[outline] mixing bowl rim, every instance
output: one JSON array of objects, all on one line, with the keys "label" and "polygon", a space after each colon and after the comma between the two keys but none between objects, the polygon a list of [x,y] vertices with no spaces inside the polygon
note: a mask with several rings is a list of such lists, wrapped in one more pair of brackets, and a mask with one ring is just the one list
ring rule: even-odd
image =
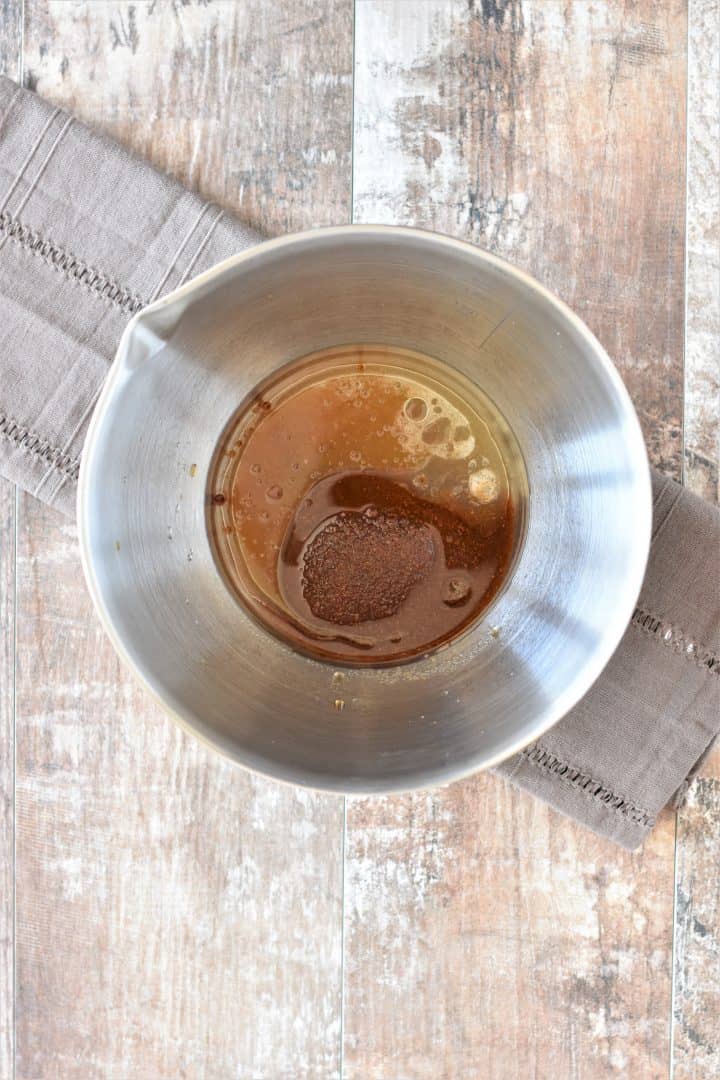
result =
[{"label": "mixing bowl rim", "polygon": [[[148,691],[153,699],[179,726],[209,748],[251,772],[285,783],[334,794],[391,794],[425,789],[458,780],[496,765],[533,744],[565,716],[591,688],[614,653],[630,621],[642,585],[650,547],[652,520],[652,495],[647,452],[639,421],[626,387],[605,349],[580,317],[568,305],[529,274],[504,259],[469,242],[431,231],[405,226],[379,225],[345,225],[315,228],[264,241],[223,260],[135,314],[126,325],[91,418],[83,450],[77,491],[77,519],[81,561],[88,590],[105,632],[123,663]],[[275,252],[333,240],[386,239],[395,238],[442,247],[500,271],[540,297],[587,343],[617,399],[627,424],[626,445],[639,477],[645,477],[633,547],[633,562],[627,574],[633,582],[624,601],[620,603],[597,648],[580,673],[544,710],[543,718],[533,729],[492,754],[478,754],[460,765],[438,765],[417,770],[416,779],[391,777],[370,780],[366,777],[345,776],[335,781],[326,775],[296,766],[274,770],[267,758],[260,764],[250,755],[239,752],[220,737],[204,733],[188,709],[187,716],[171,705],[155,686],[152,675],[131,657],[106,607],[96,573],[89,538],[89,475],[91,462],[105,414],[122,374],[122,364],[139,326],[157,314],[197,294],[240,265],[262,259]]]}]

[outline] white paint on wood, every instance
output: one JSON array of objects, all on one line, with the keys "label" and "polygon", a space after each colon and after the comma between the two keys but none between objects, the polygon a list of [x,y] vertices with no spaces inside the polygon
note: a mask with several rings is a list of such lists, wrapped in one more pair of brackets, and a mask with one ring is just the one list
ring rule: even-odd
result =
[{"label": "white paint on wood", "polygon": [[[363,0],[356,7],[354,218],[436,228],[486,246],[533,272],[577,308],[617,359],[637,401],[655,462],[679,475],[681,405],[683,144],[685,57],[672,43],[685,38],[682,4],[517,0],[428,0],[414,5],[390,0]],[[665,1076],[669,1065],[674,819],[666,813],[641,852],[630,856],[491,776],[478,776],[433,793],[349,802],[346,859],[345,1055],[347,1080],[498,1078],[513,1076]],[[646,178],[659,172],[662,178],[650,190]]]},{"label": "white paint on wood", "polygon": [[341,801],[270,782],[237,768],[184,733],[151,702],[118,661],[82,588],[76,538],[53,512],[25,496],[21,502],[18,562],[17,830],[18,1077],[29,1080],[41,1077],[176,1078],[184,1076],[224,1080],[232,1076],[307,1078],[334,1076],[339,1064],[339,992],[341,917]]},{"label": "white paint on wood", "polygon": [[15,487],[4,481],[0,481],[0,1079],[12,1077],[14,1036],[14,743],[14,645],[15,623]]},{"label": "white paint on wood", "polygon": [[[25,497],[20,512],[18,698],[18,1080],[110,1078],[221,1080],[335,1080],[339,1065],[343,800],[293,789],[249,775],[199,745],[164,717],[119,665],[83,591],[74,527]],[[293,0],[274,8],[259,0],[237,3],[25,0],[25,65],[28,84],[270,233],[349,220],[352,12],[350,0]]]},{"label": "white paint on wood", "polygon": [[694,782],[678,819],[674,970],[673,1049],[672,1080],[716,1080],[720,1075],[720,1040],[718,1036],[718,1018],[720,1014],[720,880],[718,876],[718,857],[720,850],[720,778],[704,776]]},{"label": "white paint on wood", "polygon": [[429,0],[416,4],[385,0],[362,0],[356,7],[354,214],[358,222],[398,222],[434,229],[476,242],[526,269],[563,297],[590,325],[621,370],[638,410],[654,463],[679,477],[681,459],[685,80],[685,13],[683,0],[592,3],[575,0]]},{"label": "white paint on wood", "polygon": [[713,501],[719,500],[720,440],[720,5],[717,0],[690,0],[688,46],[687,216],[686,229],[687,252],[685,374],[685,482],[700,495]]},{"label": "white paint on wood", "polygon": [[[15,622],[15,488],[0,479],[0,1079],[10,1078],[13,1072],[15,987],[14,982],[14,646]],[[17,79],[21,72],[21,22],[22,0],[0,0],[0,73]]]},{"label": "white paint on wood", "polygon": [[[687,248],[685,382],[685,482],[696,493],[712,501],[719,501],[718,471],[720,447],[720,8],[719,0],[690,0],[688,14]],[[720,1076],[720,1043],[717,1020],[720,1010],[720,887],[717,869],[720,859],[720,743],[702,766],[678,815],[675,896],[672,1080],[705,1080]]]}]

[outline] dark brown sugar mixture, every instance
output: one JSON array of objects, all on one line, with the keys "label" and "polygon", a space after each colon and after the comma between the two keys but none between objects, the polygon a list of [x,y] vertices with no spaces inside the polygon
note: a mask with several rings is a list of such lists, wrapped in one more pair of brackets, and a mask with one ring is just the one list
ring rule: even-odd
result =
[{"label": "dark brown sugar mixture", "polygon": [[341,512],[326,520],[302,552],[301,585],[302,595],[313,616],[342,627],[361,622],[374,621],[396,615],[412,588],[426,579],[435,558],[435,545],[431,531],[421,523],[369,509],[365,513]]},{"label": "dark brown sugar mixture", "polygon": [[[480,524],[471,524],[458,511],[426,499],[413,492],[409,481],[369,472],[346,472],[322,479],[311,487],[292,518],[280,554],[277,577],[287,606],[302,617],[311,617],[343,628],[382,622],[390,644],[413,643],[419,636],[430,641],[442,640],[473,616],[478,601],[487,602],[488,590],[498,581],[510,552],[503,528],[487,538]],[[370,638],[374,629],[368,625],[365,630]]]},{"label": "dark brown sugar mixture", "polygon": [[216,548],[224,569],[243,602],[267,627],[298,649],[335,662],[388,663],[421,655],[449,641],[477,619],[505,580],[513,555],[517,531],[511,479],[492,432],[492,414],[483,398],[467,400],[438,380],[443,367],[422,357],[429,371],[411,354],[360,347],[352,351],[335,350],[289,370],[283,380],[265,390],[243,414],[224,445],[209,494]]}]

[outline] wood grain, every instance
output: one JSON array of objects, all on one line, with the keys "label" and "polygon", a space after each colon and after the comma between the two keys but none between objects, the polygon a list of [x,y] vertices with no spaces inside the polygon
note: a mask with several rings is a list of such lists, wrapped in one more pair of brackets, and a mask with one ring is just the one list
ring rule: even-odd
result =
[{"label": "wood grain", "polygon": [[120,668],[82,588],[75,528],[27,497],[21,503],[18,566],[17,849],[18,1078],[22,1079],[103,1077],[192,1078],[331,1076],[337,1070],[339,1027],[340,903],[340,805],[249,776],[206,750],[159,712]]},{"label": "wood grain", "polygon": [[354,190],[356,219],[421,225],[473,240],[522,266],[563,297],[590,325],[619,367],[637,406],[654,462],[679,477],[681,456],[684,244],[685,0],[474,0],[434,0],[418,4],[364,0],[358,5]]},{"label": "wood grain", "polygon": [[26,497],[21,504],[18,561],[17,806],[17,1080],[181,1077],[226,1080],[230,1076],[323,1078],[337,1075],[339,1056],[341,852],[341,802],[253,778],[203,748],[149,704],[144,692],[121,670],[84,592],[75,529]]},{"label": "wood grain", "polygon": [[718,1037],[718,1017],[720,1013],[720,880],[718,876],[718,856],[720,832],[720,777],[702,777],[694,782],[685,805],[679,816],[677,841],[678,847],[676,894],[674,1025],[673,1052],[673,1080],[716,1080],[720,1075],[720,1041]]},{"label": "wood grain", "polygon": [[330,1077],[337,1072],[339,1040],[341,804],[249,776],[199,745],[156,709],[120,667],[82,588],[75,527],[26,496],[21,500],[18,565],[17,814],[17,1079],[155,1078]]},{"label": "wood grain", "polygon": [[[74,527],[27,497],[22,499],[19,518],[17,752],[18,1080],[93,1078],[325,1079],[338,1075],[340,1050],[342,802],[257,779],[229,765],[175,728],[118,666],[82,587]],[[295,0],[273,10],[259,0],[242,3],[74,3],[26,1],[25,82],[75,111],[270,232],[349,219],[351,14],[348,4]]]},{"label": "wood grain", "polygon": [[208,198],[227,206],[258,229],[272,234],[350,221],[352,0],[293,0],[277,6],[258,0],[207,2],[203,0],[147,0],[140,2],[105,0],[26,0],[25,83],[121,141]]},{"label": "wood grain", "polygon": [[689,9],[687,203],[687,311],[685,365],[685,482],[693,491],[714,502],[719,499],[720,411],[720,209],[720,162],[717,155],[720,141],[720,5],[717,0],[690,0]]},{"label": "wood grain", "polygon": [[[14,647],[15,625],[15,487],[0,479],[0,1079],[10,1078],[13,1072],[15,987],[14,982]],[[17,79],[21,71],[21,24],[22,0],[0,0],[0,73]]]},{"label": "wood grain", "polygon": [[[658,0],[594,3],[548,0],[427,0],[421,5],[365,0],[357,6],[354,197],[355,220],[418,224],[476,241],[531,271],[580,311],[618,364],[638,406],[654,462],[677,477],[681,469],[685,52],[685,6]],[[641,852],[628,856],[488,775],[428,795],[349,802],[346,850],[346,962],[345,1049],[348,1078],[429,1078],[533,1076],[666,1076],[669,1065],[674,821],[666,814]]]},{"label": "wood grain", "polygon": [[[718,482],[718,454],[720,447],[720,165],[717,154],[720,137],[720,3],[716,0],[689,0],[687,207],[687,298],[685,372],[685,483],[710,501],[720,501]],[[673,1016],[673,1080],[707,1080],[720,1077],[720,1042],[716,1023],[720,1010],[720,895],[717,868],[720,861],[720,743],[705,762],[678,814],[677,838]]]},{"label": "wood grain", "polygon": [[16,79],[19,75],[21,68],[22,0],[0,0],[0,73]]},{"label": "wood grain", "polygon": [[582,830],[531,798],[488,775],[455,784],[441,792],[349,802],[347,839],[345,1059],[347,1080],[451,1080],[476,1076],[496,1080],[519,1076],[574,1078],[617,1076],[651,1078],[667,1076],[670,1002],[669,986],[673,821],[666,815],[641,852],[632,856]]},{"label": "wood grain", "polygon": [[12,1077],[14,1037],[14,757],[14,673],[15,593],[15,487],[4,481],[0,481],[0,1079]]}]

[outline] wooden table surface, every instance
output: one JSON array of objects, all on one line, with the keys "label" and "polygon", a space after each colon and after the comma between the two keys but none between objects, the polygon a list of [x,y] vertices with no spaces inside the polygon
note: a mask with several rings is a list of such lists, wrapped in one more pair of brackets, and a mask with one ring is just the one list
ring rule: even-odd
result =
[{"label": "wooden table surface", "polygon": [[[720,1077],[720,752],[709,760],[679,814],[665,813],[641,852],[626,854],[487,774],[414,796],[345,800],[281,786],[234,768],[176,728],[121,668],[82,587],[75,526],[7,485],[0,487],[1,706],[0,711],[0,1078],[347,1080],[707,1078]],[[717,498],[718,200],[719,0],[623,0],[169,0],[0,0],[0,62],[5,70],[271,234],[349,221],[413,223],[470,239],[529,270],[578,310],[615,359],[635,400],[654,463],[709,498]]]}]

